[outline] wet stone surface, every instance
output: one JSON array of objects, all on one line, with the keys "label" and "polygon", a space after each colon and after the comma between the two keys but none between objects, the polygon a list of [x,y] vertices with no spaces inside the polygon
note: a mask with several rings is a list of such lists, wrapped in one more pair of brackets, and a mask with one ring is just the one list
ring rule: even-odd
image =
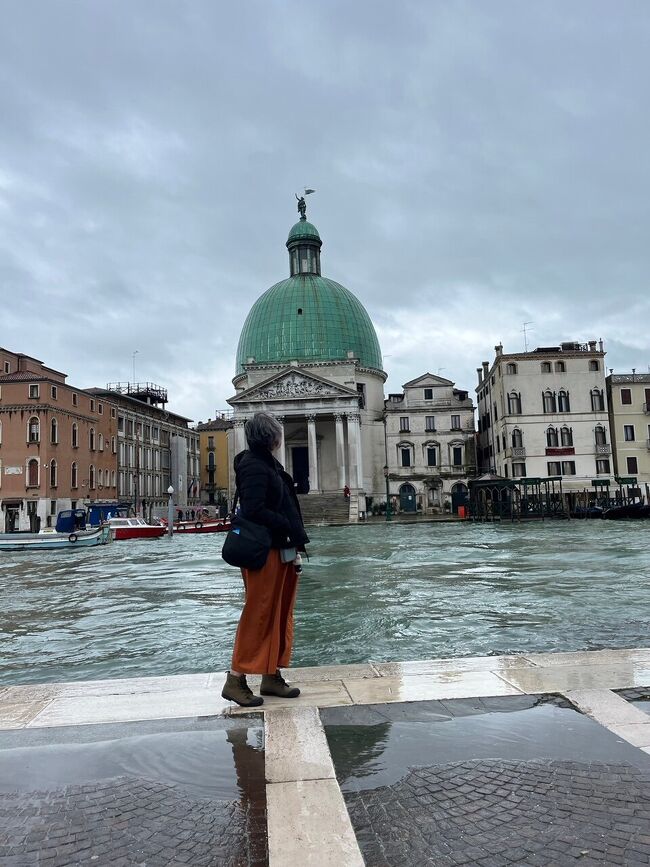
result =
[{"label": "wet stone surface", "polygon": [[[5,735],[0,752],[0,863],[4,865],[144,865],[155,867],[166,865],[266,865],[268,861],[266,838],[266,809],[261,726],[245,721],[220,721],[213,726],[198,720],[195,727],[182,720],[181,732],[148,724],[142,733],[137,724],[64,730],[58,743],[49,732],[42,744],[34,733],[19,733],[12,742]],[[84,743],[74,743],[75,732]]]},{"label": "wet stone surface", "polygon": [[538,865],[650,865],[650,757],[555,698],[513,697],[365,707],[357,708],[339,708],[322,712],[337,774],[367,867],[479,864],[488,867],[513,864]]},{"label": "wet stone surface", "polygon": [[617,693],[619,696],[632,703],[639,709],[650,715],[650,687],[644,688],[632,688],[618,691]]}]

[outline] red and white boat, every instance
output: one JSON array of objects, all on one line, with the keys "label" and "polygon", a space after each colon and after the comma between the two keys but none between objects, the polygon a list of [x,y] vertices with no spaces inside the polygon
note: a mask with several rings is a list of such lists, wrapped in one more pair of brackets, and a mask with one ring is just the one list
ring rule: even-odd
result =
[{"label": "red and white boat", "polygon": [[121,540],[139,538],[155,538],[164,536],[167,532],[167,528],[162,525],[153,525],[149,524],[143,519],[139,517],[114,517],[109,519],[107,523],[110,525],[115,540]]},{"label": "red and white boat", "polygon": [[221,532],[225,532],[230,529],[231,525],[229,519],[209,518],[205,519],[201,518],[191,521],[174,522],[173,527],[174,534],[197,534]]}]

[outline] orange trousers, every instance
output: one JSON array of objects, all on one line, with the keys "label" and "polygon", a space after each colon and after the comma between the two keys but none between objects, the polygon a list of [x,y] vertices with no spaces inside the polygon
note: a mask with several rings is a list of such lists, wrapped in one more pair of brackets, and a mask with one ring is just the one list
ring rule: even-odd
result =
[{"label": "orange trousers", "polygon": [[242,569],[245,592],[245,603],[237,629],[231,665],[231,670],[249,674],[274,674],[278,668],[285,668],[289,665],[293,642],[293,613],[298,583],[298,577],[293,563],[282,563],[279,550],[271,549],[264,566],[259,570]]}]

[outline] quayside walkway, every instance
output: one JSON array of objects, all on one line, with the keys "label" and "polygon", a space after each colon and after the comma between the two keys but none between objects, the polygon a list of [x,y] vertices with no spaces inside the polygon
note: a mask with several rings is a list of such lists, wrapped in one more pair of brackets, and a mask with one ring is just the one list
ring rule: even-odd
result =
[{"label": "quayside walkway", "polygon": [[639,649],[374,663],[295,669],[287,677],[303,690],[298,700],[266,699],[262,713],[245,712],[220,699],[223,673],[3,687],[0,691],[0,864],[182,865],[386,865],[529,864],[632,865],[650,863],[650,648]]}]

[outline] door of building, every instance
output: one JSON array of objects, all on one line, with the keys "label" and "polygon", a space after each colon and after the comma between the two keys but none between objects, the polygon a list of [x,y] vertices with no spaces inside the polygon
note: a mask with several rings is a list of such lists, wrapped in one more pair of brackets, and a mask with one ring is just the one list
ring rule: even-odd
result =
[{"label": "door of building", "polygon": [[402,485],[399,490],[400,500],[400,512],[416,512],[416,503],[415,490],[412,485],[407,483]]},{"label": "door of building", "polygon": [[467,507],[468,503],[468,490],[466,485],[462,483],[458,483],[453,486],[451,491],[452,501],[452,513],[457,514],[459,507],[463,506]]},{"label": "door of building", "polygon": [[19,506],[11,506],[7,505],[5,508],[5,533],[13,533],[18,531],[19,521]]},{"label": "door of building", "polygon": [[292,449],[292,473],[294,481],[297,485],[297,493],[301,494],[305,494],[309,492],[309,465],[308,448],[305,446],[294,446]]}]

